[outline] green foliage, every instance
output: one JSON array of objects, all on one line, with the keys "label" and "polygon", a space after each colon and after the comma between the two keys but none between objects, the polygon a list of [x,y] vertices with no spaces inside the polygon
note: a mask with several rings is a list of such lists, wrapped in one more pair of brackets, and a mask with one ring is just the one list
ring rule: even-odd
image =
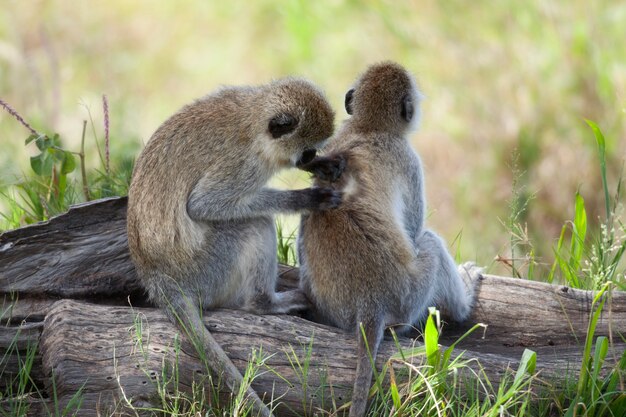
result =
[{"label": "green foliage", "polygon": [[586,336],[579,378],[575,395],[564,415],[565,417],[584,416],[588,417],[611,416],[622,416],[626,411],[626,392],[624,384],[624,377],[626,377],[626,351],[622,353],[620,360],[606,377],[600,377],[600,371],[608,354],[609,340],[603,336],[596,338],[594,353],[592,355],[592,348],[595,330],[606,301],[610,299],[612,284],[607,282],[596,294],[593,300],[591,309],[593,313],[590,319]]},{"label": "green foliage", "polygon": [[25,141],[26,146],[33,141],[40,153],[30,158],[30,165],[35,176],[19,184],[19,188],[22,192],[30,215],[24,219],[26,223],[30,223],[46,219],[53,215],[61,213],[67,210],[69,203],[73,197],[73,190],[68,188],[68,176],[76,169],[76,163],[72,153],[63,149],[60,137],[57,133],[51,136],[31,134]]},{"label": "green foliage", "polygon": [[[9,212],[0,214],[5,220],[1,228],[13,228],[45,220],[67,211],[70,205],[83,201],[126,194],[128,189],[132,172],[132,160],[123,160],[118,170],[112,171],[109,166],[108,161],[102,158],[99,146],[97,147],[104,170],[96,169],[88,173],[86,166],[84,149],[86,122],[83,123],[83,129],[80,152],[75,152],[65,149],[61,137],[57,134],[48,135],[36,132],[11,108],[3,101],[3,107],[32,132],[25,141],[26,146],[35,143],[38,153],[30,158],[30,166],[32,173],[21,180],[9,191],[0,191],[0,196],[4,196],[8,203]],[[80,161],[81,188],[75,176],[78,166],[76,156]],[[109,154],[108,136],[105,145],[105,154]],[[104,121],[108,123],[108,114]],[[94,137],[98,142],[94,130]],[[104,129],[108,131],[107,124]]]},{"label": "green foliage", "polygon": [[[572,287],[577,288],[581,288],[582,284],[580,280],[581,265],[587,230],[587,218],[584,200],[580,194],[576,193],[574,214],[574,221],[563,226],[557,245],[555,252],[555,261],[548,277],[548,282],[552,283],[554,279],[554,274],[558,264],[562,275],[566,282]],[[564,241],[568,224],[571,228],[571,238],[569,248],[569,252],[564,253]]]},{"label": "green foliage", "polygon": [[586,123],[590,126],[593,131],[596,141],[597,145],[601,171],[601,175],[603,187],[605,204],[606,214],[607,222],[610,218],[612,213],[609,194],[608,188],[606,168],[606,144],[604,136],[602,132],[596,123],[590,120],[586,120]]},{"label": "green foliage", "polygon": [[[533,151],[529,151],[531,139],[521,139],[530,137],[525,134],[520,134],[520,143],[521,150],[517,150],[513,152],[511,168],[513,178],[512,183],[512,195],[509,201],[509,215],[504,227],[509,231],[510,239],[510,259],[499,259],[510,267],[512,275],[518,277],[522,277],[522,266],[528,265],[529,270],[527,276],[529,279],[533,279],[532,271],[535,261],[532,256],[525,259],[518,258],[522,250],[533,253],[533,246],[528,234],[526,227],[526,219],[530,203],[535,196],[527,192],[528,184],[528,170],[533,158]],[[517,261],[524,260],[522,265]]]},{"label": "green foliage", "polygon": [[[17,341],[20,333],[19,330],[0,360],[0,376],[7,384],[6,392],[0,394],[0,403],[3,403],[0,407],[0,415],[5,416],[26,416],[29,406],[27,402],[22,400],[29,393],[34,390],[35,386],[31,376],[31,373],[36,353],[36,344],[28,344],[25,351],[22,356],[17,346]],[[7,377],[7,360],[10,355],[16,355],[19,364],[17,373],[11,377]]]},{"label": "green foliage", "polygon": [[295,229],[288,233],[285,232],[285,222],[279,218],[276,219],[277,243],[277,253],[278,261],[283,264],[295,266],[297,263],[297,259],[295,246],[296,238],[296,231]]},{"label": "green foliage", "polygon": [[[605,151],[605,139],[599,127],[591,121],[586,122],[592,127],[596,139],[600,161],[601,175],[605,198],[606,219],[599,225],[600,233],[589,238],[587,212],[584,198],[576,192],[574,208],[574,219],[563,226],[555,251],[555,259],[546,281],[552,283],[556,277],[557,267],[561,277],[570,287],[599,290],[608,282],[613,282],[621,289],[626,289],[624,254],[626,250],[626,227],[615,213],[624,208],[616,203],[620,201],[621,187],[621,178],[618,183],[614,198],[615,204],[612,204],[609,195],[606,174]],[[566,237],[569,230],[570,244],[566,246]]]},{"label": "green foliage", "polygon": [[[38,402],[47,417],[62,417],[74,415],[81,407],[84,384],[77,392],[72,395],[65,406],[61,407],[57,395],[55,374],[51,374],[52,396],[50,404],[43,401],[44,397],[37,386],[32,375],[33,367],[37,354],[38,347],[36,342],[29,342],[25,348],[18,347],[18,341],[21,333],[21,329],[16,332],[15,336],[0,358],[0,381],[6,385],[4,392],[0,392],[0,417],[25,417],[32,414],[31,402]],[[8,367],[10,355],[17,359],[18,366],[16,371]]]},{"label": "green foliage", "polygon": [[[493,384],[475,361],[465,359],[463,351],[453,358],[453,354],[459,342],[484,325],[478,323],[445,350],[439,344],[442,324],[437,310],[432,308],[425,324],[423,333],[424,345],[411,349],[402,349],[397,342],[399,353],[394,355],[384,367],[377,379],[378,384],[373,389],[378,394],[370,415],[415,416],[495,416],[507,415],[524,416],[531,403],[530,387],[535,370],[536,354],[530,350],[525,351],[514,376],[507,374],[498,383],[498,389],[494,389]],[[389,376],[389,388],[383,392],[380,383],[388,372]],[[404,374],[401,379],[398,375],[398,371]],[[478,390],[471,390],[474,385]]]}]

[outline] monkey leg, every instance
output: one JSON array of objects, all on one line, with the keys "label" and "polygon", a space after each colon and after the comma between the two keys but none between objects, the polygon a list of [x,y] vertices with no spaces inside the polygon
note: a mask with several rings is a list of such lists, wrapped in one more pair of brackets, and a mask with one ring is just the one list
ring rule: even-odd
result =
[{"label": "monkey leg", "polygon": [[248,271],[241,271],[248,275],[251,291],[245,306],[246,310],[259,314],[286,314],[310,308],[310,304],[302,291],[298,289],[289,290],[282,292],[276,292],[276,283],[278,276],[278,265],[276,257],[276,249],[277,241],[275,223],[273,217],[265,217],[254,221],[255,227],[251,232],[258,237],[253,241],[248,243],[253,246],[251,250],[255,257],[249,261]]}]

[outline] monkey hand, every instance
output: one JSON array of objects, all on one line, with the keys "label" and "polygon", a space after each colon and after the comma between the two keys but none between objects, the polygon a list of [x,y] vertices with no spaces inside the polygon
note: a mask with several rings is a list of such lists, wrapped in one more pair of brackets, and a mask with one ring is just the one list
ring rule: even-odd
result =
[{"label": "monkey hand", "polygon": [[310,198],[311,206],[313,210],[323,211],[332,209],[336,208],[341,204],[343,196],[343,192],[330,188],[312,187],[307,190],[308,192],[308,197]]},{"label": "monkey hand", "polygon": [[341,176],[346,167],[346,158],[342,155],[330,155],[332,156],[321,157],[317,157],[305,164],[300,164],[296,166],[300,169],[312,173],[315,178],[332,183],[337,181]]}]

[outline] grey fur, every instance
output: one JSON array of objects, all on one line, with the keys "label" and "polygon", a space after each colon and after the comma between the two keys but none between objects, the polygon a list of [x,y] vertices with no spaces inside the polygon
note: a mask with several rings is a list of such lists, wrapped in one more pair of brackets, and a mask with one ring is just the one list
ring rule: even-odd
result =
[{"label": "grey fur", "polygon": [[428,307],[434,305],[444,308],[454,320],[462,321],[469,315],[474,295],[474,287],[480,276],[480,269],[469,263],[457,269],[443,242],[434,232],[424,229],[425,203],[423,174],[419,157],[411,147],[407,138],[409,130],[419,117],[419,93],[412,78],[401,66],[389,62],[371,66],[359,79],[346,98],[347,111],[352,114],[329,144],[327,160],[345,160],[345,170],[339,179],[319,174],[314,184],[343,191],[343,203],[337,210],[306,214],[302,216],[298,244],[302,289],[315,305],[317,317],[333,325],[356,332],[358,343],[358,360],[350,416],[365,415],[372,370],[358,324],[363,325],[370,352],[375,356],[386,325],[412,326],[426,317]]},{"label": "grey fur", "polygon": [[[285,79],[257,87],[227,87],[184,107],[162,124],[154,134],[137,160],[129,192],[128,217],[129,248],[141,283],[153,301],[163,308],[205,354],[212,373],[221,374],[228,387],[236,393],[243,378],[201,321],[201,309],[238,308],[258,313],[285,313],[306,307],[309,303],[300,291],[274,292],[277,275],[276,236],[273,214],[280,212],[301,212],[331,209],[341,202],[341,192],[328,188],[312,188],[300,190],[281,191],[265,187],[270,177],[283,168],[294,166],[302,159],[308,160],[333,132],[333,112],[323,94],[309,82],[297,79]],[[251,388],[248,395],[256,412],[266,416],[272,414]]]}]

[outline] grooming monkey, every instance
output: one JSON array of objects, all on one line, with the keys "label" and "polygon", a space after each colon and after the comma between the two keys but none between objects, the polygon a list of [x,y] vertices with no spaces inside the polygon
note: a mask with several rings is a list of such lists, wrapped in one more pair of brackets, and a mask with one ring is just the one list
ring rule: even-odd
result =
[{"label": "grooming monkey", "polygon": [[[386,62],[369,67],[345,97],[346,112],[351,115],[327,147],[330,158],[345,157],[345,169],[340,177],[316,173],[315,185],[343,190],[343,202],[336,210],[304,214],[301,221],[298,243],[302,288],[316,307],[316,316],[325,322],[356,332],[358,345],[356,374],[350,416],[365,415],[372,374],[367,345],[375,358],[386,325],[404,324],[406,328],[425,319],[428,306],[439,305],[457,322],[466,319],[470,312],[476,283],[480,278],[480,269],[469,263],[457,268],[441,239],[432,231],[424,229],[425,203],[423,174],[419,157],[411,147],[407,138],[409,130],[418,121],[420,95],[412,78],[405,69],[394,63]],[[363,340],[360,329],[361,323],[367,340]]]},{"label": "grooming monkey", "polygon": [[[316,151],[333,132],[333,112],[323,94],[308,81],[288,78],[257,87],[227,87],[184,107],[161,125],[154,134],[137,160],[130,185],[127,220],[129,248],[140,282],[151,300],[164,309],[172,321],[181,325],[182,329],[206,355],[211,372],[222,377],[228,387],[236,393],[242,382],[241,375],[200,319],[202,309],[237,308],[257,313],[285,313],[306,307],[309,303],[299,290],[275,293],[277,273],[276,234],[273,214],[280,212],[300,212],[333,209],[341,202],[341,192],[328,188],[316,188],[282,191],[265,187],[271,176],[281,169],[310,162],[315,156]],[[267,416],[272,414],[252,389],[248,393],[256,413]],[[322,170],[328,173],[341,168],[325,166]]]}]

